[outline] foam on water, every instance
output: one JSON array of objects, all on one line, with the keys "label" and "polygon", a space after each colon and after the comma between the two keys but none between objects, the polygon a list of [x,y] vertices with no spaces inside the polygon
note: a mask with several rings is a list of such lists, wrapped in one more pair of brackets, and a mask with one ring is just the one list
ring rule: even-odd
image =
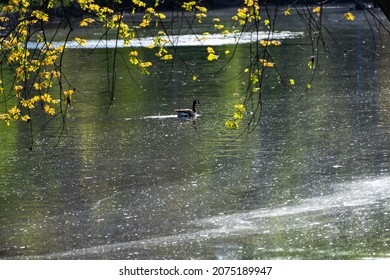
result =
[{"label": "foam on water", "polygon": [[[124,118],[125,121],[129,121],[139,119],[165,119],[178,118],[178,115],[176,114],[172,115],[153,115],[141,117],[132,117]],[[198,114],[197,117],[199,117],[202,115]],[[184,117],[183,119],[185,119]]]},{"label": "foam on water", "polygon": [[150,115],[152,116],[136,117],[132,117],[124,118],[125,121],[129,121],[139,119],[162,119],[177,118],[177,115]]},{"label": "foam on water", "polygon": [[240,225],[242,221],[253,222],[263,218],[287,216],[296,215],[304,213],[325,212],[341,212],[348,208],[373,204],[381,200],[390,198],[390,178],[386,177],[386,178],[371,180],[353,182],[339,186],[340,191],[334,193],[329,195],[320,196],[312,198],[303,199],[299,205],[272,209],[262,209],[225,216],[218,216],[207,219],[204,219],[198,222],[205,224],[210,224],[210,225],[222,228],[229,224],[229,227],[235,227],[235,225]]},{"label": "foam on water", "polygon": [[160,119],[173,118],[177,118],[177,114],[173,115],[162,115],[148,116],[142,117],[145,119]]},{"label": "foam on water", "polygon": [[[163,36],[162,40],[166,42],[164,45],[165,47],[194,46],[219,46],[224,45],[245,44],[264,39],[269,39],[278,40],[302,37],[305,33],[301,32],[280,31],[271,33],[267,32],[249,33],[250,32],[222,34],[210,34],[206,35],[198,34]],[[126,45],[123,40],[87,40],[86,44],[81,45],[74,40],[67,41],[66,44],[66,48],[71,49],[79,48],[82,49],[109,48],[139,47],[154,46],[154,37],[146,37],[132,40],[129,45]],[[33,49],[42,47],[43,43],[28,42],[27,48]],[[63,46],[65,42],[63,41],[52,43],[53,47]]]},{"label": "foam on water", "polygon": [[[63,252],[59,252],[42,256],[34,256],[34,258],[63,258],[67,257],[76,258],[82,256],[87,256],[110,252],[115,252],[129,250],[139,250],[161,246],[172,246],[178,244],[183,244],[193,242],[200,242],[218,238],[225,238],[231,236],[247,236],[253,234],[271,234],[279,230],[294,229],[312,226],[321,226],[321,223],[314,217],[324,214],[333,213],[343,213],[355,207],[359,207],[376,203],[382,200],[390,199],[390,177],[380,178],[382,179],[365,180],[352,182],[345,184],[336,186],[339,190],[332,194],[305,199],[296,205],[283,207],[272,209],[261,209],[227,215],[221,215],[189,222],[195,226],[203,228],[198,231],[174,235],[162,236],[141,240],[111,244],[79,249]],[[278,218],[285,219],[287,228],[276,228],[268,222],[270,218]],[[301,219],[302,214],[305,218]]]}]

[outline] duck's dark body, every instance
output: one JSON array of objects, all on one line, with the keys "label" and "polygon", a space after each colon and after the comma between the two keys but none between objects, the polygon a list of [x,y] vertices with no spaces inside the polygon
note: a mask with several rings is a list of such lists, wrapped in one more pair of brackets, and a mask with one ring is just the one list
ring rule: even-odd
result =
[{"label": "duck's dark body", "polygon": [[176,109],[175,112],[177,112],[179,118],[195,118],[197,115],[196,108],[196,104],[200,104],[199,99],[198,101],[197,99],[193,101],[193,104],[192,109]]}]

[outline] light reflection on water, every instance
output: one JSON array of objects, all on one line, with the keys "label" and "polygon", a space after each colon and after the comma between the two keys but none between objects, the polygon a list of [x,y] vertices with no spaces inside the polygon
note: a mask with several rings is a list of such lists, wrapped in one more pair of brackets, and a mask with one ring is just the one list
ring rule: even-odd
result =
[{"label": "light reflection on water", "polygon": [[[247,46],[241,46],[236,53],[242,60],[215,79],[206,75],[213,66],[204,62],[197,48],[190,47],[182,49],[185,60],[192,57],[203,81],[180,81],[185,74],[182,68],[166,64],[150,79],[143,77],[144,88],[136,87],[133,81],[126,78],[126,68],[119,69],[118,92],[112,109],[104,115],[107,103],[98,95],[104,87],[105,70],[95,64],[96,58],[72,59],[73,72],[68,73],[83,81],[83,91],[96,98],[86,103],[79,96],[70,112],[67,130],[57,147],[52,147],[49,128],[36,138],[37,144],[32,153],[7,134],[1,134],[5,148],[1,158],[3,163],[0,180],[0,258],[124,258],[132,259],[197,258],[201,259],[306,258],[322,259],[341,258],[388,257],[390,232],[389,215],[390,182],[389,175],[390,103],[387,71],[389,54],[383,53],[374,60],[363,63],[356,58],[370,51],[353,29],[343,34],[348,43],[361,49],[357,57],[351,55],[323,61],[320,74],[311,92],[301,98],[288,89],[281,90],[269,83],[265,97],[263,117],[259,126],[252,134],[237,138],[240,132],[226,130],[223,123],[232,113],[232,106],[238,102],[242,80],[231,80],[246,62]],[[282,46],[283,50],[275,59],[288,61],[281,70],[296,74],[306,53],[302,47],[296,47],[302,37]],[[194,97],[201,99],[200,115],[195,122],[180,122],[173,114],[175,108],[190,104]],[[270,74],[270,83],[278,80]],[[298,85],[301,77],[293,77]],[[174,78],[167,84],[170,74]]]},{"label": "light reflection on water", "polygon": [[[273,32],[263,31],[265,32],[259,32],[255,37],[252,33],[246,32],[223,34],[206,34],[208,35],[198,34],[164,36],[161,37],[165,47],[201,46],[216,46],[240,44],[247,44],[259,40],[266,39],[275,40],[288,39],[302,37],[304,33],[302,32],[279,31]],[[80,45],[76,40],[70,40],[66,42],[66,46],[69,49],[91,49],[108,48],[147,47],[155,45],[154,37],[146,37],[131,41],[129,45],[125,44],[123,40],[89,40],[84,44]],[[30,42],[26,47],[33,49],[37,48],[42,48],[43,44]],[[53,42],[53,47],[64,46],[65,42]]]},{"label": "light reflection on water", "polygon": [[[370,214],[367,210],[367,205],[372,204],[376,207],[381,207],[387,219],[389,215],[390,205],[388,201],[390,194],[390,177],[377,179],[371,179],[353,182],[343,185],[334,186],[338,191],[332,194],[303,200],[299,205],[270,209],[265,208],[247,212],[243,212],[226,215],[217,215],[209,218],[194,220],[182,225],[185,228],[203,228],[196,231],[183,229],[183,233],[178,231],[171,235],[154,237],[127,242],[103,245],[57,253],[41,256],[45,258],[110,258],[115,255],[125,259],[130,256],[142,258],[152,258],[157,257],[148,254],[149,250],[153,251],[157,248],[162,247],[167,251],[165,258],[188,258],[187,251],[182,251],[181,246],[197,242],[200,247],[202,242],[211,243],[216,240],[220,243],[227,239],[245,239],[263,235],[278,235],[282,232],[287,231],[303,230],[311,233],[316,233],[318,238],[332,239],[334,235],[339,235],[341,231],[346,231],[341,226],[347,221],[356,223],[354,228],[342,233],[348,236],[359,236],[362,232],[372,230],[370,223]],[[95,207],[99,207],[108,200],[117,200],[112,196],[96,203]],[[225,251],[239,252],[238,244],[231,249],[223,247]],[[335,251],[333,254],[347,257],[348,253]],[[208,256],[214,258],[230,258],[222,255]],[[302,254],[306,253],[304,249],[297,249]],[[135,216],[127,216],[126,219],[135,219]],[[127,194],[116,194],[120,197]],[[327,218],[330,214],[334,219]],[[104,222],[103,218],[98,222]],[[122,228],[125,225],[117,225]],[[284,226],[280,227],[281,222]],[[281,253],[285,250],[280,249]]]}]

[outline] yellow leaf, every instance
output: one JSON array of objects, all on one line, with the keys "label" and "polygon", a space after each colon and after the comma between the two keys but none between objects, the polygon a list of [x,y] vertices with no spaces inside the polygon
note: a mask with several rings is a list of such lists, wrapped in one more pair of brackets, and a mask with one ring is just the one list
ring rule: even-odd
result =
[{"label": "yellow leaf", "polygon": [[318,6],[314,8],[313,11],[315,13],[319,13],[321,11],[321,7],[319,6]]},{"label": "yellow leaf", "polygon": [[188,1],[190,2],[185,2],[182,4],[182,8],[183,8],[187,11],[192,11],[193,7],[196,5],[196,1]]},{"label": "yellow leaf", "polygon": [[243,118],[243,114],[238,112],[235,112],[233,116],[234,119],[242,119]]},{"label": "yellow leaf", "polygon": [[161,56],[161,60],[172,60],[173,58],[174,57],[170,54],[168,54],[164,55],[162,58]]},{"label": "yellow leaf", "polygon": [[274,67],[274,63],[272,62],[270,62],[264,59],[260,59],[259,62],[265,67]]},{"label": "yellow leaf", "polygon": [[244,105],[242,104],[238,104],[233,107],[238,111],[242,113],[246,111]]},{"label": "yellow leaf", "polygon": [[19,91],[23,90],[23,86],[19,85],[18,85],[14,87],[14,90],[17,92],[21,92]]},{"label": "yellow leaf", "polygon": [[207,50],[209,54],[214,54],[215,52],[213,48],[212,47],[208,47]]},{"label": "yellow leaf", "polygon": [[289,79],[290,85],[295,85],[295,80],[294,79],[290,79],[290,81]]},{"label": "yellow leaf", "polygon": [[8,110],[8,113],[13,116],[19,115],[20,113],[20,109],[18,109],[15,105],[14,107]]},{"label": "yellow leaf", "polygon": [[33,85],[36,90],[38,90],[42,89],[41,85],[39,83],[35,82],[34,85]]},{"label": "yellow leaf", "polygon": [[207,8],[205,7],[200,6],[196,6],[196,9],[201,12],[204,13],[208,12],[207,11]]},{"label": "yellow leaf", "polygon": [[48,94],[46,93],[42,95],[41,98],[42,101],[49,103],[52,101],[52,97]]},{"label": "yellow leaf", "polygon": [[238,129],[238,121],[234,120],[235,121],[229,120],[225,122],[225,126],[229,129]]},{"label": "yellow leaf", "polygon": [[76,37],[75,39],[76,41],[79,45],[83,45],[87,44],[87,41],[84,39]]},{"label": "yellow leaf", "polygon": [[55,113],[55,109],[49,106],[50,105],[45,105],[44,107],[44,111],[50,115],[54,115]]},{"label": "yellow leaf", "polygon": [[204,13],[198,13],[194,15],[197,17],[195,18],[197,18],[199,23],[202,23],[202,19],[208,16]]},{"label": "yellow leaf", "polygon": [[74,92],[75,91],[71,89],[66,91],[65,91],[62,93],[66,96],[72,96]]},{"label": "yellow leaf", "polygon": [[141,68],[146,68],[152,66],[152,63],[150,62],[144,62],[140,63],[140,65]]},{"label": "yellow leaf", "polygon": [[36,10],[34,11],[30,14],[33,14],[31,15],[38,19],[43,21],[47,22],[49,18],[48,16],[49,15],[40,10]]},{"label": "yellow leaf", "polygon": [[131,63],[135,65],[136,65],[140,62],[139,61],[135,56],[134,58],[133,56],[129,58],[130,63]]},{"label": "yellow leaf", "polygon": [[148,27],[150,24],[150,20],[147,18],[143,19],[143,20],[140,24],[141,27]]},{"label": "yellow leaf", "polygon": [[91,18],[83,18],[85,19],[81,20],[79,25],[82,27],[88,26],[89,24],[95,22],[95,20]]},{"label": "yellow leaf", "polygon": [[354,21],[355,19],[355,17],[352,13],[348,12],[349,13],[345,13],[344,16],[345,19],[350,21]]},{"label": "yellow leaf", "polygon": [[31,120],[31,117],[29,115],[25,115],[21,117],[21,120],[27,122]]},{"label": "yellow leaf", "polygon": [[219,56],[214,54],[215,53],[209,53],[208,58],[207,56],[208,61],[210,61],[217,60]]}]

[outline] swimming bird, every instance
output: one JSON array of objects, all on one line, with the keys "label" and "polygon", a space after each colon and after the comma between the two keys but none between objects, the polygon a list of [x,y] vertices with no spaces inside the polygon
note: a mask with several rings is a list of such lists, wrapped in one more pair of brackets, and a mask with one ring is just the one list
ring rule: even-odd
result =
[{"label": "swimming bird", "polygon": [[177,112],[179,118],[196,118],[197,114],[196,109],[196,104],[200,104],[199,100],[195,99],[193,102],[192,109],[176,109],[175,112]]}]

